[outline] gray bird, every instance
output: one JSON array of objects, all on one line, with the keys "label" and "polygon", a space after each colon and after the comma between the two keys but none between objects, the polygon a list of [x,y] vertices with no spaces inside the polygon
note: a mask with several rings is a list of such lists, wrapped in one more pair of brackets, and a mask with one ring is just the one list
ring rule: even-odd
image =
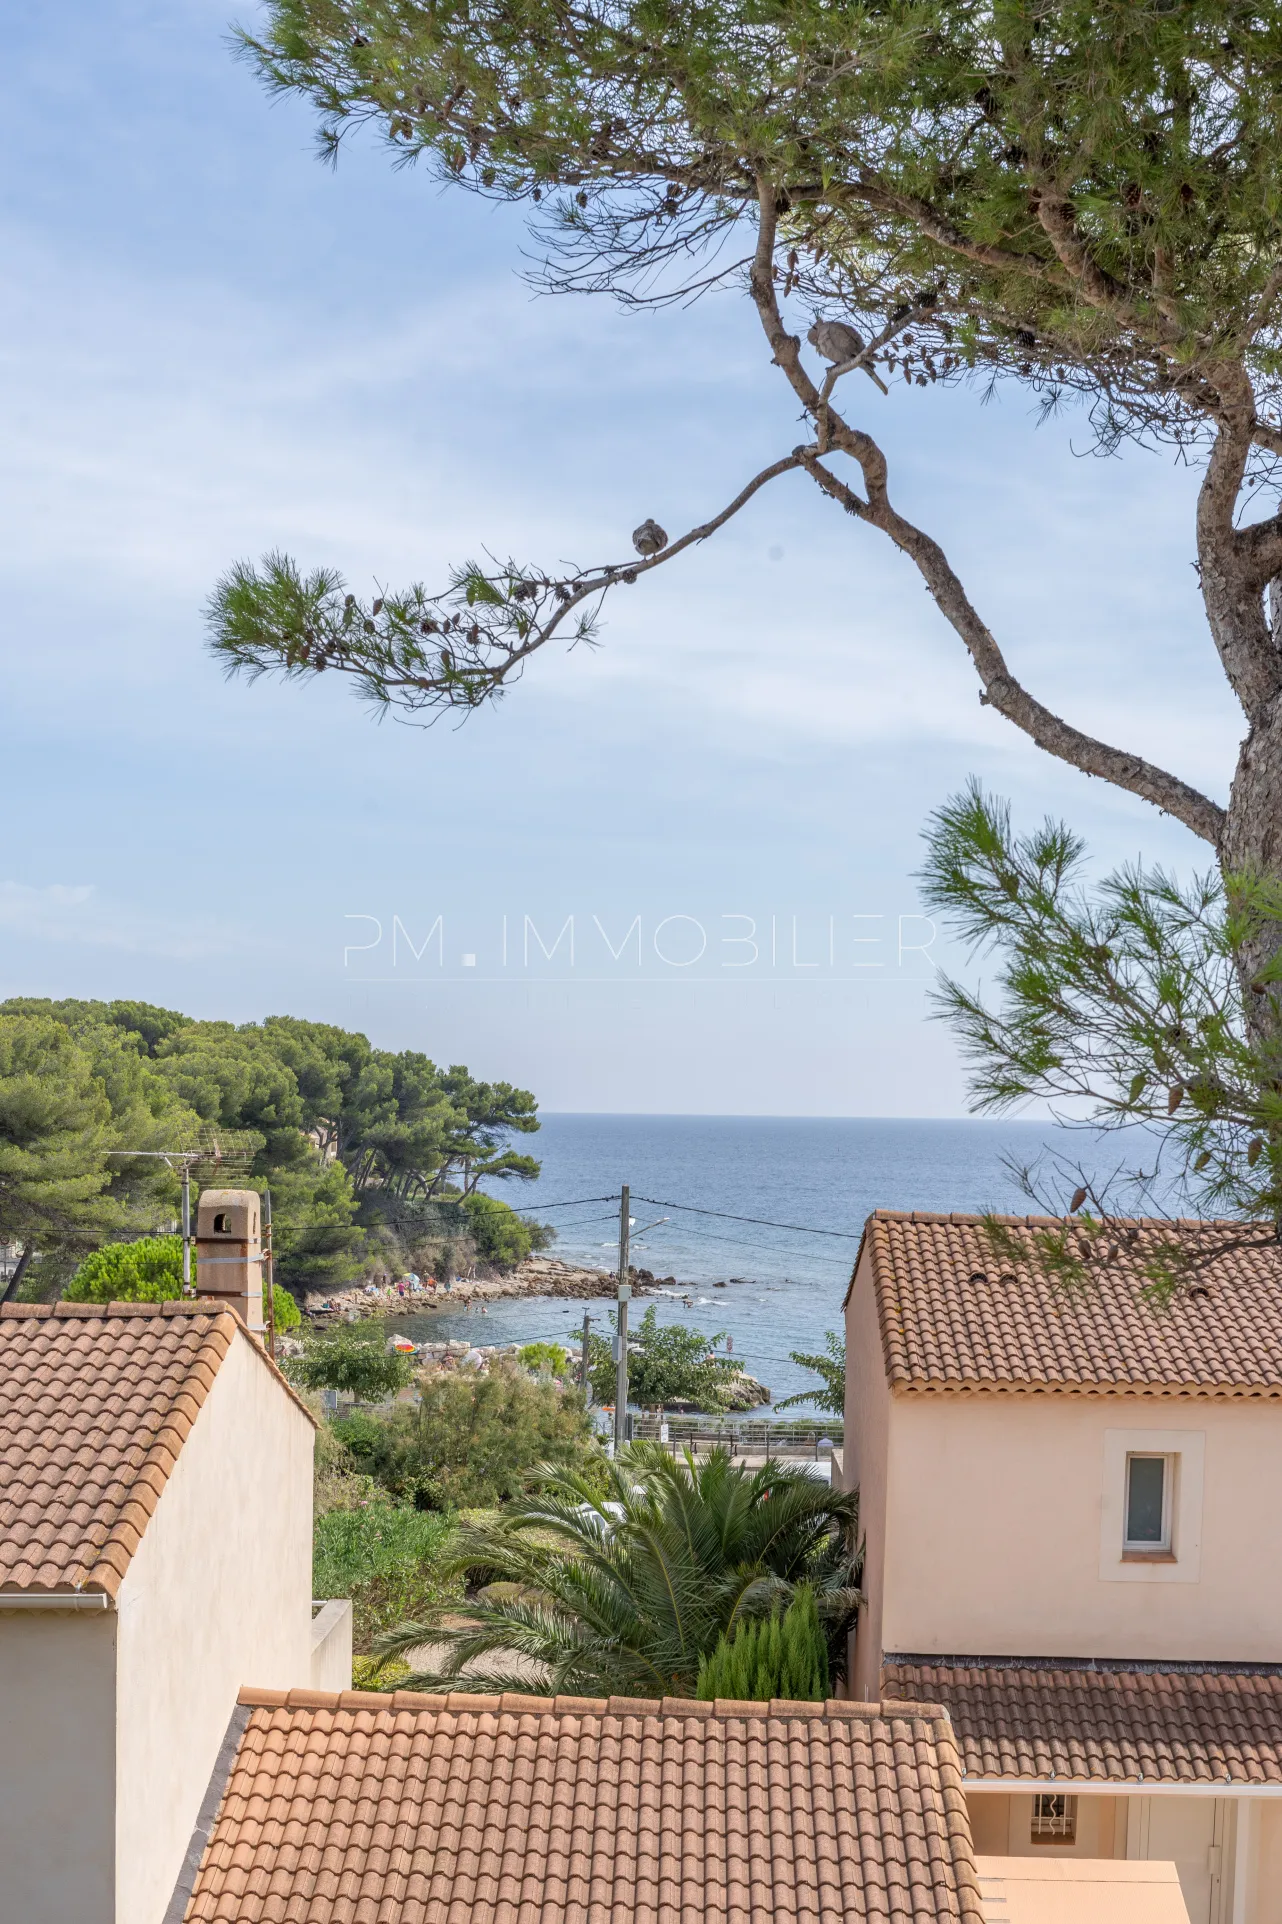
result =
[{"label": "gray bird", "polygon": [[[864,351],[864,339],[854,327],[844,321],[818,318],[808,330],[807,339],[828,362],[838,365],[851,361]],[[871,367],[865,363],[862,370],[886,393],[884,385]]]},{"label": "gray bird", "polygon": [[865,344],[862,337],[855,328],[843,321],[817,318],[808,331],[807,339],[825,359],[834,365],[853,359],[863,351]]},{"label": "gray bird", "polygon": [[661,526],[652,518],[648,518],[633,532],[632,539],[635,550],[644,557],[648,558],[658,553],[667,545],[668,536]]}]

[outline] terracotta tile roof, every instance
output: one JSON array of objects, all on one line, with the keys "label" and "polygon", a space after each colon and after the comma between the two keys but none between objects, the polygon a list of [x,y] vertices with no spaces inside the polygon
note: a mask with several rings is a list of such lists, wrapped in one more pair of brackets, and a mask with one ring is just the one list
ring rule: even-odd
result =
[{"label": "terracotta tile roof", "polygon": [[1282,1784],[1282,1676],[1230,1670],[1147,1670],[963,1665],[891,1664],[883,1669],[883,1694],[889,1700],[942,1702],[950,1714],[968,1778],[1100,1782]]},{"label": "terracotta tile roof", "polygon": [[876,1704],[698,1704],[673,1700],[293,1693],[242,1692],[252,1709],[186,1914],[189,1924],[257,1924],[292,1918],[318,1924],[385,1919],[407,1924],[792,1924],[958,1920],[982,1924],[968,1823],[952,1733],[938,1708],[887,1715]]},{"label": "terracotta tile roof", "polygon": [[1180,1227],[1208,1256],[1197,1278],[1208,1294],[1181,1295],[1165,1310],[1142,1298],[1144,1250],[1171,1233],[1170,1224],[1142,1221],[1119,1226],[1119,1236],[1101,1239],[1117,1253],[1092,1267],[1090,1282],[1079,1289],[1056,1288],[1037,1264],[1033,1230],[1061,1224],[1050,1218],[1001,1218],[1031,1256],[1015,1270],[995,1255],[979,1216],[877,1213],[868,1219],[863,1248],[870,1254],[888,1381],[900,1393],[975,1389],[1189,1397],[1282,1398],[1282,1247],[1272,1241],[1241,1249],[1241,1224],[1187,1223]]},{"label": "terracotta tile roof", "polygon": [[270,1361],[232,1313],[215,1305],[186,1302],[160,1304],[6,1305],[0,1308],[0,1590],[92,1590],[114,1597],[218,1369],[239,1332],[270,1370]]}]

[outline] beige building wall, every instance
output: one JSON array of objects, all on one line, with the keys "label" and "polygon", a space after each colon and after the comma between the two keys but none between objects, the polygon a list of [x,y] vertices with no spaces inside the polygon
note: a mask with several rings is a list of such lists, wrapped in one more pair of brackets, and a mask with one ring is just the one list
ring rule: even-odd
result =
[{"label": "beige building wall", "polygon": [[[959,1396],[898,1395],[891,1402],[884,1497],[870,1493],[869,1514],[886,1517],[884,1564],[869,1566],[870,1630],[875,1622],[874,1592],[880,1578],[883,1650],[926,1654],[1059,1655],[1186,1660],[1277,1661],[1282,1653],[1275,1598],[1282,1593],[1282,1513],[1267,1494],[1282,1485],[1282,1406],[1265,1402],[1212,1402],[1055,1395],[979,1393]],[[1178,1452],[1183,1496],[1173,1563],[1125,1562],[1121,1555],[1120,1483],[1126,1447]]]},{"label": "beige building wall", "polygon": [[1282,1800],[1261,1799],[1256,1803],[1249,1868],[1250,1906],[1248,1913],[1250,1924],[1282,1924]]},{"label": "beige building wall", "polygon": [[842,1486],[860,1492],[860,1526],[866,1551],[862,1584],[868,1603],[860,1617],[849,1668],[849,1692],[855,1700],[872,1701],[880,1697],[880,1665],[882,1648],[882,1601],[885,1561],[891,1398],[884,1371],[882,1347],[874,1294],[870,1285],[870,1260],[865,1252],[860,1259],[856,1281],[846,1308],[846,1398]]},{"label": "beige building wall", "polygon": [[86,1613],[0,1610],[0,1915],[16,1924],[114,1924],[115,1664],[116,1617],[109,1611]]},{"label": "beige building wall", "polygon": [[1127,1852],[1126,1798],[1120,1796],[1092,1793],[1079,1796],[1076,1839],[1071,1846],[1032,1841],[1033,1797],[1030,1793],[966,1792],[966,1798],[976,1852],[995,1856],[1034,1857],[1041,1859],[1125,1859]]},{"label": "beige building wall", "polygon": [[[116,1924],[159,1924],[168,1903],[217,1754],[242,1685],[305,1687],[312,1681],[312,1425],[242,1338],[226,1354],[120,1588],[117,1643],[118,1713],[114,1765],[119,1788],[116,1818]],[[67,1909],[58,1924],[79,1924],[79,1913]]]}]

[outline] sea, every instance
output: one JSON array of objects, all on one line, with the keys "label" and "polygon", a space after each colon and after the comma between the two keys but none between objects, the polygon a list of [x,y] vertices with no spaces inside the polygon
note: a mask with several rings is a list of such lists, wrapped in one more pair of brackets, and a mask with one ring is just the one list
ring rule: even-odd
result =
[{"label": "sea", "polygon": [[[791,1354],[822,1351],[825,1332],[841,1330],[841,1308],[865,1219],[875,1209],[1036,1211],[1018,1181],[1018,1169],[1040,1167],[1047,1184],[1058,1188],[1054,1165],[1077,1161],[1096,1139],[1046,1122],[544,1114],[539,1134],[520,1143],[542,1162],[538,1180],[493,1187],[524,1214],[557,1229],[549,1254],[606,1270],[617,1264],[620,1185],[630,1185],[633,1264],[677,1281],[632,1305],[633,1325],[652,1300],[661,1319],[731,1339],[735,1358],[780,1400],[816,1380]],[[610,1305],[599,1298],[584,1302],[554,1299],[500,1301],[481,1312],[443,1309],[397,1323],[418,1340],[465,1339],[481,1345],[542,1340],[577,1344],[585,1311],[604,1335],[611,1333]]]}]

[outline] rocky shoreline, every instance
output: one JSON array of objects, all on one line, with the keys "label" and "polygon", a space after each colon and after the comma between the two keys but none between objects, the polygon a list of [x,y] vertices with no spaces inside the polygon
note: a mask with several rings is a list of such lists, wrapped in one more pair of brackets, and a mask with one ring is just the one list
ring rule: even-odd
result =
[{"label": "rocky shoreline", "polygon": [[[403,1296],[396,1284],[372,1288],[360,1286],[307,1300],[302,1306],[309,1321],[318,1326],[354,1317],[375,1318],[392,1323],[401,1316],[430,1317],[435,1313],[501,1300],[615,1298],[616,1274],[540,1254],[531,1256],[512,1270],[453,1279],[451,1288],[407,1290]],[[485,1368],[495,1358],[516,1356],[519,1344],[472,1344],[460,1339],[436,1344],[430,1340],[415,1344],[416,1361],[429,1367],[455,1368],[468,1356]],[[771,1390],[744,1371],[730,1381],[728,1411],[742,1413],[771,1404]],[[682,1286],[674,1276],[657,1278],[647,1269],[632,1269],[629,1275],[635,1299]],[[694,1406],[673,1404],[673,1414]]]},{"label": "rocky shoreline", "polygon": [[[530,1257],[510,1271],[486,1273],[452,1280],[452,1286],[401,1293],[396,1283],[380,1287],[360,1286],[309,1298],[302,1306],[309,1317],[321,1321],[353,1310],[362,1315],[428,1314],[472,1303],[540,1297],[565,1298],[614,1298],[617,1280],[612,1272],[570,1263],[540,1253]],[[658,1278],[645,1268],[629,1272],[635,1297],[643,1297],[661,1288],[680,1288],[676,1277]]]}]

